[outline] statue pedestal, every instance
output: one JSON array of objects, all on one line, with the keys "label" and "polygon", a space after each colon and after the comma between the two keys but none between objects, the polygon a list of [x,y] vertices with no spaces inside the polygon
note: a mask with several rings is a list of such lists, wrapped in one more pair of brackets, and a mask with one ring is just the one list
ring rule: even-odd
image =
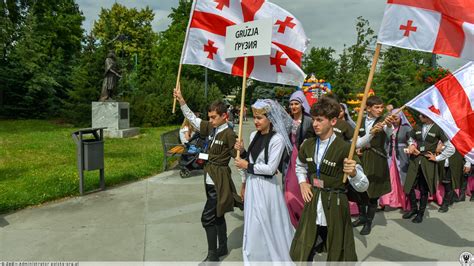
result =
[{"label": "statue pedestal", "polygon": [[130,129],[129,116],[129,103],[125,102],[119,102],[107,101],[105,102],[92,102],[92,128],[104,127],[108,127],[104,131],[104,136],[111,138],[122,138],[131,137],[135,136],[139,134],[139,128],[135,127]]}]

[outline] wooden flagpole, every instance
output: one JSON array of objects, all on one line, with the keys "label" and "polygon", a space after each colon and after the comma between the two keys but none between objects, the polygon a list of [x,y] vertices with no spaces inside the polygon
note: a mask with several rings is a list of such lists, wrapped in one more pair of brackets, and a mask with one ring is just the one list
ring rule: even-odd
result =
[{"label": "wooden flagpole", "polygon": [[[242,91],[240,108],[239,123],[238,140],[239,144],[242,139],[242,133],[243,117],[245,102],[247,74],[247,66],[248,58],[249,57],[245,56],[244,59],[243,77],[242,86]],[[241,159],[240,158],[240,150],[237,150],[237,158]]]},{"label": "wooden flagpole", "polygon": [[[183,61],[183,57],[185,49],[187,44],[189,32],[190,25],[192,20],[195,8],[196,2],[198,1],[193,1],[191,9],[190,17],[188,23],[186,31],[185,39],[183,44],[178,71],[177,75],[176,88],[179,86],[180,86],[180,80],[181,72]],[[173,103],[172,113],[174,114],[176,111],[176,104],[177,100],[176,97],[172,97],[174,98]]]},{"label": "wooden flagpole", "polygon": [[[177,79],[175,88],[179,88],[177,87],[181,85],[179,83],[180,81],[181,71],[182,67],[182,63],[180,62],[178,70]],[[178,98],[174,97],[173,104],[172,113],[174,114],[176,111],[176,105],[177,99]]]},{"label": "wooden flagpole", "polygon": [[[358,115],[358,117],[352,140],[352,141],[348,158],[350,160],[352,160],[355,151],[358,135],[361,125],[368,96],[368,93],[371,87],[371,85],[376,68],[377,63],[379,56],[382,44],[378,43],[377,44],[370,71],[369,75],[368,80],[365,87],[364,94]],[[346,183],[348,175],[344,174],[343,182]]]}]

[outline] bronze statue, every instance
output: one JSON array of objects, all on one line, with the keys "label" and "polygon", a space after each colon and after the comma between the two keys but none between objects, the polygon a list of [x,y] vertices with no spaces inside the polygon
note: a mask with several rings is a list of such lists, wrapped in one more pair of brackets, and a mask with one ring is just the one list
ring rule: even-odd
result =
[{"label": "bronze statue", "polygon": [[117,87],[118,81],[121,76],[118,72],[117,67],[115,60],[115,55],[114,51],[110,51],[105,61],[105,68],[104,79],[103,81],[101,95],[99,101],[102,101],[113,100],[112,96]]}]

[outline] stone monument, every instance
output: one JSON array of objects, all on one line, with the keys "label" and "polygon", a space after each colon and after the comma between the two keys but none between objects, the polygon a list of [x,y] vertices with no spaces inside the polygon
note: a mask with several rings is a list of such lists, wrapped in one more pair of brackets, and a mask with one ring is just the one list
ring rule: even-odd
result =
[{"label": "stone monument", "polygon": [[116,102],[112,97],[117,87],[118,81],[121,77],[117,68],[115,60],[115,55],[113,51],[110,51],[105,61],[105,68],[104,79],[100,98],[98,102],[92,102],[92,128],[107,127],[104,131],[104,136],[112,138],[123,138],[135,136],[139,134],[139,128],[130,128],[130,112],[129,103],[125,102]]}]

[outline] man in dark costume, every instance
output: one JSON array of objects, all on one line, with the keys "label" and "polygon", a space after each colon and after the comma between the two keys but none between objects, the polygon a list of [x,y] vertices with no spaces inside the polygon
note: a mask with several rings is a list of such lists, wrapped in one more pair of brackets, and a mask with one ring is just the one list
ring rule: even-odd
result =
[{"label": "man in dark costume", "polygon": [[372,227],[372,222],[375,216],[377,209],[379,197],[388,193],[391,191],[391,186],[387,156],[385,146],[388,137],[390,137],[393,131],[393,124],[396,116],[390,115],[384,119],[382,116],[384,109],[383,101],[378,96],[370,96],[367,100],[367,116],[363,119],[356,146],[359,150],[361,154],[362,167],[369,180],[370,185],[367,191],[359,195],[357,201],[359,212],[359,218],[352,224],[355,227],[364,225],[360,232],[361,236],[370,234]]},{"label": "man in dark costume", "polygon": [[[363,192],[368,188],[368,181],[356,155],[352,161],[347,159],[351,145],[338,136],[333,131],[340,109],[339,104],[333,99],[323,97],[312,107],[311,112],[314,121],[313,127],[317,137],[305,140],[301,146],[298,155],[296,170],[305,205],[290,250],[291,258],[295,261],[312,261],[315,254],[326,250],[328,254],[327,261],[356,261],[357,258],[347,196],[347,187],[352,186],[356,191]],[[343,182],[344,173],[349,175],[349,184]],[[310,184],[305,181],[308,175]]]},{"label": "man in dark costume", "polygon": [[[422,125],[417,125],[411,133],[409,141],[408,154],[411,154],[406,180],[404,186],[404,190],[410,200],[411,210],[403,215],[403,219],[409,219],[415,216],[412,222],[421,224],[428,200],[428,192],[435,196],[437,181],[441,179],[439,163],[454,154],[455,149],[440,127],[435,124],[431,119],[420,113],[420,118]],[[440,155],[435,155],[437,146],[440,141],[444,143],[445,147]],[[420,202],[418,207],[415,191],[417,185],[420,191]]]},{"label": "man in dark costume", "polygon": [[[205,153],[200,154],[200,158],[207,161],[204,168],[205,174],[205,188],[207,200],[202,213],[201,221],[206,233],[208,245],[208,254],[204,261],[219,261],[219,257],[224,256],[228,254],[227,243],[227,229],[224,214],[231,211],[236,207],[243,209],[243,205],[242,200],[236,191],[236,189],[231,177],[231,170],[228,164],[231,157],[236,157],[236,152],[234,148],[236,141],[236,136],[233,130],[227,126],[227,109],[225,104],[221,101],[217,101],[211,104],[208,110],[209,122],[196,117],[186,104],[179,87],[174,90],[174,95],[180,103],[183,114],[200,133],[201,136],[208,137],[209,141],[208,147]],[[219,242],[219,248],[217,245],[217,239]]]}]

